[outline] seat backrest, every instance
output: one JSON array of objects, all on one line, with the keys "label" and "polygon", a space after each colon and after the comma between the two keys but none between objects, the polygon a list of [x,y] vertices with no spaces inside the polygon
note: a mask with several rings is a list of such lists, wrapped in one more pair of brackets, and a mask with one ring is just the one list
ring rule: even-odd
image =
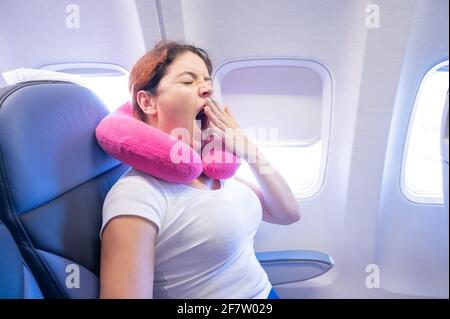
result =
[{"label": "seat backrest", "polygon": [[40,289],[32,273],[24,262],[17,246],[9,231],[4,224],[0,220],[0,299],[40,299],[43,297]]},{"label": "seat backrest", "polygon": [[34,275],[45,298],[98,298],[100,246],[99,234],[103,201],[110,188],[128,168],[109,156],[98,146],[95,136],[95,129],[101,119],[109,113],[106,107],[90,89],[71,83],[54,81],[35,81],[21,83],[0,89],[0,216],[17,243],[21,253]]}]

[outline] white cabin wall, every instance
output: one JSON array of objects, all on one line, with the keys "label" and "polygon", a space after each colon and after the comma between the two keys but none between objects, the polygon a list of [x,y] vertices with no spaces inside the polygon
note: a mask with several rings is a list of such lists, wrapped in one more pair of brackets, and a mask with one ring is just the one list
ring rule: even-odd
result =
[{"label": "white cabin wall", "polygon": [[445,0],[435,1],[430,6],[430,1],[420,0],[415,9],[414,22],[410,34],[402,68],[390,131],[379,211],[379,218],[377,232],[375,261],[380,267],[382,288],[397,294],[411,294],[417,297],[430,297],[449,298],[449,213],[443,205],[413,203],[403,195],[400,186],[403,154],[409,122],[417,92],[421,81],[427,71],[440,62],[449,59],[449,30],[448,26],[449,16],[449,2]]},{"label": "white cabin wall", "polygon": [[400,77],[401,70],[415,11],[416,1],[404,0],[395,1],[372,1],[379,6],[380,18],[380,28],[367,29],[368,34],[364,60],[363,75],[359,93],[359,100],[356,125],[353,129],[354,135],[349,182],[347,194],[344,234],[344,242],[342,256],[345,265],[336,287],[343,291],[340,295],[344,297],[375,297],[383,295],[384,291],[366,288],[366,266],[374,263],[378,211],[385,159],[385,154],[393,109]]},{"label": "white cabin wall", "polygon": [[[155,5],[160,8],[160,18],[163,30],[163,34],[162,39],[168,39],[174,41],[185,41],[185,30],[183,20],[183,11],[182,6],[180,0],[171,0],[167,1],[163,0],[155,0]],[[138,0],[141,1],[147,1],[145,0]]]}]

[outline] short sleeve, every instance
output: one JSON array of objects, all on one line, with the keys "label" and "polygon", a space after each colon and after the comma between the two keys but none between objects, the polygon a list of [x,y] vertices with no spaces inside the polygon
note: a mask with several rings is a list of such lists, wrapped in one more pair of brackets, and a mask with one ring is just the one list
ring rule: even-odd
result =
[{"label": "short sleeve", "polygon": [[161,226],[168,208],[164,190],[159,182],[155,178],[133,170],[131,170],[120,179],[111,189],[108,193],[103,204],[102,219],[102,227],[100,231],[100,239],[104,228],[110,220],[117,216],[128,215],[140,216],[149,220],[156,224],[159,230]]}]

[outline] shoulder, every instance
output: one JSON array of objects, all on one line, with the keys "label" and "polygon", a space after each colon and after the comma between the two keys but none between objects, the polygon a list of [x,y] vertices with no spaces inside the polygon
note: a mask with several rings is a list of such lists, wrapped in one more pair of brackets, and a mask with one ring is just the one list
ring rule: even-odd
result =
[{"label": "shoulder", "polygon": [[156,205],[160,208],[166,208],[169,201],[166,182],[163,181],[139,171],[131,168],[115,183],[108,193],[105,200],[104,208],[118,205],[126,207],[131,204],[149,205],[154,206]]},{"label": "shoulder", "polygon": [[140,186],[145,185],[149,187],[154,188],[163,189],[165,182],[154,177],[137,170],[131,167],[127,172],[123,174],[113,187],[113,188],[122,187],[133,187],[135,184]]},{"label": "shoulder", "polygon": [[130,195],[130,193],[141,194],[150,194],[153,196],[157,196],[166,197],[167,193],[168,186],[167,185],[168,183],[146,174],[132,168],[125,173],[125,174],[121,176],[119,180],[113,185],[108,194],[107,197],[124,195],[125,194]]},{"label": "shoulder", "polygon": [[170,201],[166,194],[163,182],[155,178],[133,169],[129,169],[115,184],[108,193],[103,204],[103,208],[102,212],[103,216],[103,229],[110,220],[118,216],[127,215],[139,216],[149,220],[160,227],[168,209]]}]

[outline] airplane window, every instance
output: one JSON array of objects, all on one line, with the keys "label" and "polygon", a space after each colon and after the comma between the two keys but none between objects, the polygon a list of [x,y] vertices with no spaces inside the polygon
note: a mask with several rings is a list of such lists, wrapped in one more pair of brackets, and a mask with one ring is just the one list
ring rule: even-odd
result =
[{"label": "airplane window", "polygon": [[442,168],[440,158],[440,136],[443,111],[445,101],[449,86],[448,60],[435,66],[426,74],[421,83],[415,102],[408,133],[403,166],[402,186],[405,196],[414,202],[425,203],[443,204],[442,175]]},{"label": "airplane window", "polygon": [[[215,94],[222,103],[229,106],[241,127],[252,141],[257,144],[263,154],[287,181],[297,198],[308,198],[317,193],[323,184],[327,155],[331,113],[331,76],[323,65],[314,61],[282,58],[276,59],[259,58],[230,61],[219,67],[214,77],[215,85]],[[256,183],[253,173],[247,163],[243,162],[236,175]]]},{"label": "airplane window", "polygon": [[42,66],[41,69],[66,73],[73,74],[80,76],[79,80],[87,87],[97,94],[103,101],[106,104],[110,111],[113,111],[131,99],[128,89],[128,82],[129,72],[119,65],[103,63],[65,63],[61,64],[54,64]]},{"label": "airplane window", "polygon": [[102,76],[96,76],[91,75],[89,76],[82,76],[82,81],[84,85],[96,93],[105,103],[108,107],[110,111],[113,111],[126,102],[131,100],[130,95],[128,89],[128,75]]},{"label": "airplane window", "polygon": [[[286,180],[297,197],[308,197],[308,194],[315,193],[315,187],[318,183],[321,161],[321,140],[309,146],[281,146],[274,147],[258,145],[259,149],[268,160],[280,173]],[[258,184],[250,168],[246,162],[243,162],[236,175]]]}]

